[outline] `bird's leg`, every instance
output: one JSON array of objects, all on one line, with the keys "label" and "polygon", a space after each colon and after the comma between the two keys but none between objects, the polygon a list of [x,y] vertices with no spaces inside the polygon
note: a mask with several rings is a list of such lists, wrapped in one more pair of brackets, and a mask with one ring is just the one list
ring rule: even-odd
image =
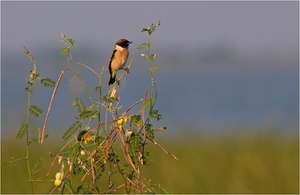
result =
[{"label": "bird's leg", "polygon": [[120,85],[120,80],[117,80],[115,81],[118,86]]},{"label": "bird's leg", "polygon": [[126,71],[126,74],[130,73],[129,72],[129,68],[124,68],[122,69]]}]

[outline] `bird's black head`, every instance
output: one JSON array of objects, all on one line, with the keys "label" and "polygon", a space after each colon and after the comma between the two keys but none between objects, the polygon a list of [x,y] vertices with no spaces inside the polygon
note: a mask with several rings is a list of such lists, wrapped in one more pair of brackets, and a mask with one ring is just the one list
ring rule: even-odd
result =
[{"label": "bird's black head", "polygon": [[116,45],[117,45],[123,48],[128,48],[129,44],[133,43],[132,42],[127,40],[128,39],[121,39],[117,41]]}]

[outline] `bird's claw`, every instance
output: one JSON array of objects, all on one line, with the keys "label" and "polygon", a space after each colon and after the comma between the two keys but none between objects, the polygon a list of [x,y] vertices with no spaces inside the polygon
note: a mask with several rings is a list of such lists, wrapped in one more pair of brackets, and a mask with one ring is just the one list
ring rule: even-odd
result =
[{"label": "bird's claw", "polygon": [[124,68],[124,69],[127,75],[129,72],[129,68]]}]

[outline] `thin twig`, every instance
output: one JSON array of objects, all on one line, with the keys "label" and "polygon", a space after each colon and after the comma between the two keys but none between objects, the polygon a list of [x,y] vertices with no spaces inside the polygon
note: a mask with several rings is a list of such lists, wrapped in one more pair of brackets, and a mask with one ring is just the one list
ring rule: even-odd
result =
[{"label": "thin twig", "polygon": [[53,166],[60,153],[74,140],[72,138],[70,141],[63,146],[55,157],[51,165],[50,164],[50,168],[47,173],[45,177],[46,178],[49,176],[51,169]]},{"label": "thin twig", "polygon": [[86,65],[82,63],[77,62],[77,64],[81,65],[93,72],[93,73],[97,75],[98,79],[100,77],[98,73],[93,69]]}]

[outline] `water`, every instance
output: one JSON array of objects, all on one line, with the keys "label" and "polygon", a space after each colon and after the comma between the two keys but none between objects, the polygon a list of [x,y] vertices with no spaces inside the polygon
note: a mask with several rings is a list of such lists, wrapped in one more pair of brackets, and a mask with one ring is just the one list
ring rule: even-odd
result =
[{"label": "water", "polygon": [[[208,128],[215,128],[230,125],[265,125],[269,123],[276,123],[287,129],[298,123],[298,72],[281,72],[269,73],[253,72],[251,73],[209,74],[195,74],[188,77],[177,76],[177,78],[170,78],[169,84],[163,83],[160,88],[169,90],[161,92],[161,104],[168,112],[172,114],[175,120],[180,120],[188,122],[193,122],[198,126]],[[169,97],[167,100],[165,97]]]},{"label": "water", "polygon": [[[298,123],[299,116],[298,112],[299,108],[298,99],[299,101],[298,71],[289,69],[279,69],[281,70],[215,72],[211,71],[204,72],[198,71],[184,71],[186,72],[174,71],[171,72],[165,71],[158,72],[156,76],[158,91],[158,98],[156,107],[163,115],[163,120],[158,122],[157,125],[166,126],[179,131],[187,127],[192,127],[196,130],[204,131],[212,129],[220,129],[230,126],[252,126],[259,127],[274,124],[280,127],[282,131],[294,130]],[[16,131],[25,121],[26,110],[27,106],[27,94],[24,88],[26,87],[28,66],[21,66],[20,62],[14,64],[20,71],[14,71],[8,72],[8,67],[3,65],[2,72],[2,132]],[[70,86],[66,87],[67,83],[71,78],[71,74],[66,72],[55,99],[50,115],[48,124],[56,131],[65,131],[74,121],[76,114],[76,108],[71,106],[77,96],[87,100],[85,93],[70,92]],[[136,101],[144,96],[145,90],[150,84],[150,79],[147,73],[142,72],[138,69],[133,69],[123,82],[119,89],[119,93],[121,97],[121,104],[124,104],[123,111]],[[47,88],[37,87],[34,92],[32,98],[32,104],[39,106],[46,112],[52,92],[52,88],[48,89]],[[60,70],[59,65],[54,67],[47,67],[46,70],[39,67],[42,75],[49,76],[53,79],[56,80],[60,71],[53,73],[48,70],[56,69]],[[94,76],[86,76],[92,74],[88,71],[85,71],[84,76],[92,92],[98,81]],[[41,119],[36,124],[41,126],[43,119]],[[93,94],[93,98],[97,99],[98,94]],[[24,58],[22,63],[27,62],[28,59]],[[80,83],[74,87],[80,89]],[[108,80],[108,75],[105,75],[104,79]],[[48,62],[42,65],[52,64]]]},{"label": "water", "polygon": [[[201,127],[201,129],[205,129],[220,128],[228,126],[252,125],[257,126],[264,126],[270,124],[280,125],[283,130],[294,128],[298,123],[298,102],[299,98],[298,89],[298,73],[294,71],[276,71],[273,72],[213,73],[174,74],[166,75],[158,75],[157,79],[158,93],[158,99],[157,106],[163,114],[164,118],[164,122],[172,127],[187,126]],[[133,88],[129,88],[121,92],[127,98],[134,97],[139,93],[142,98],[142,93]],[[135,78],[135,83],[145,83],[145,77]]]}]

